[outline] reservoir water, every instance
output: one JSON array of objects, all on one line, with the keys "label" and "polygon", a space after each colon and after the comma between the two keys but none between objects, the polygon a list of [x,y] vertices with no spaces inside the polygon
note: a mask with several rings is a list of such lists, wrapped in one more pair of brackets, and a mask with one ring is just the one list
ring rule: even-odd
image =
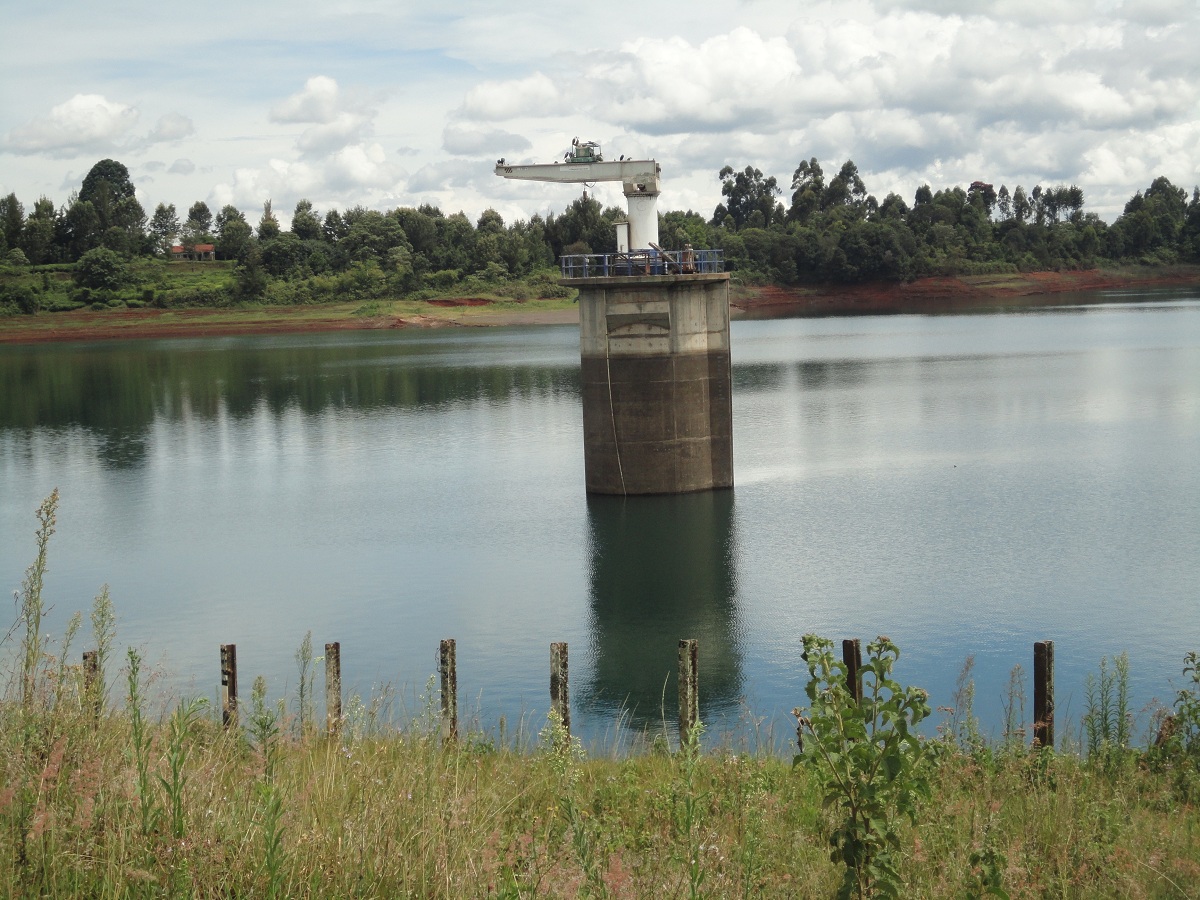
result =
[{"label": "reservoir water", "polygon": [[675,648],[680,637],[700,639],[701,715],[717,734],[785,741],[794,728],[786,713],[803,700],[802,635],[811,631],[836,639],[887,634],[900,645],[899,679],[928,688],[935,706],[948,705],[965,658],[974,657],[975,710],[995,736],[1012,667],[1021,664],[1032,694],[1032,642],[1054,639],[1060,734],[1083,714],[1086,676],[1105,658],[1128,651],[1139,738],[1152,700],[1171,702],[1186,652],[1200,645],[1200,304],[1194,293],[1076,296],[1061,307],[995,314],[737,321],[732,325],[735,489],[691,496],[625,499],[584,495],[577,328],[531,327],[0,347],[0,588],[15,591],[34,555],[35,508],[57,486],[62,497],[46,586],[52,635],[107,582],[118,611],[118,646],[138,646],[169,696],[217,695],[219,644],[236,643],[244,695],[255,674],[266,675],[275,696],[292,696],[298,677],[294,654],[308,630],[316,647],[339,640],[347,694],[394,686],[402,712],[419,710],[441,638],[456,638],[462,717],[537,733],[548,706],[549,643],[569,642],[574,727],[588,739],[609,740],[621,729],[656,729],[675,721]]}]

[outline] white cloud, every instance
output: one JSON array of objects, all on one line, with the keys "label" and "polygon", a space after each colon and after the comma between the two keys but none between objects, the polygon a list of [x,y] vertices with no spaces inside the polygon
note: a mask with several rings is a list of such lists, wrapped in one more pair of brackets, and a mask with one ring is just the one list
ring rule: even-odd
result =
[{"label": "white cloud", "polygon": [[1197,9],[1194,0],[1125,0],[1120,5],[1118,13],[1129,21],[1148,26],[1165,27],[1196,17]]},{"label": "white cloud", "polygon": [[372,124],[369,118],[355,113],[343,112],[337,114],[332,120],[306,129],[296,141],[296,146],[304,156],[323,156],[337,151],[349,145],[361,142],[372,131]]},{"label": "white cloud", "polygon": [[[60,35],[59,10],[28,3],[10,21],[12,52],[0,58],[0,81],[21,86],[0,105],[0,186],[30,200],[41,193],[70,193],[94,160],[112,155],[155,182],[147,200],[189,205],[198,197],[222,197],[251,211],[271,196],[282,210],[304,195],[324,208],[434,200],[448,209],[500,208],[561,209],[573,196],[562,188],[494,179],[489,162],[499,156],[549,162],[577,136],[603,142],[606,153],[656,157],[664,166],[664,204],[688,204],[707,216],[720,198],[717,169],[753,165],[785,182],[799,161],[816,155],[828,171],[853,158],[873,194],[896,190],[910,200],[915,185],[951,186],[941,179],[978,177],[997,184],[1078,183],[1107,216],[1158,174],[1189,187],[1196,179],[1200,113],[1200,5],[1194,0],[846,0],[711,0],[702,8],[672,0],[650,9],[634,0],[610,0],[602,16],[549,17],[535,4],[425,7],[361,0],[334,9],[303,0],[299,9],[268,0],[235,16],[216,14],[185,30],[168,21],[117,22],[88,7],[72,9],[73,33],[63,35],[54,67],[35,69],[31,50]],[[246,78],[244,63],[255,59],[255,77]],[[76,157],[64,179],[63,157]]]},{"label": "white cloud", "polygon": [[160,118],[148,137],[148,143],[154,143],[178,141],[195,134],[194,124],[191,119],[178,113],[168,113]]},{"label": "white cloud", "polygon": [[464,123],[451,123],[443,130],[442,145],[446,152],[457,155],[493,156],[526,151],[532,146],[526,138],[499,129],[475,127]]},{"label": "white cloud", "polygon": [[406,185],[408,191],[416,193],[429,193],[446,192],[452,189],[472,186],[484,175],[492,177],[491,168],[482,168],[477,160],[452,159],[422,167],[409,178]]},{"label": "white cloud", "polygon": [[325,180],[330,188],[337,190],[369,188],[390,189],[402,175],[402,170],[389,163],[382,147],[377,143],[344,147],[329,158],[325,166]]},{"label": "white cloud", "polygon": [[76,94],[69,100],[52,108],[46,116],[15,129],[7,134],[0,145],[7,152],[18,154],[49,154],[55,156],[71,156],[86,152],[104,152],[112,148],[119,139],[127,135],[138,119],[138,111],[130,106],[110,101],[100,94]]},{"label": "white cloud", "polygon": [[502,82],[485,82],[469,90],[459,113],[465,118],[492,121],[504,120],[527,116],[552,116],[561,111],[564,104],[564,97],[551,79],[541,72],[535,72],[525,78]]},{"label": "white cloud", "polygon": [[311,123],[322,124],[332,122],[341,110],[338,84],[334,79],[324,76],[315,76],[308,79],[303,90],[289,97],[271,110],[270,120],[281,123]]}]

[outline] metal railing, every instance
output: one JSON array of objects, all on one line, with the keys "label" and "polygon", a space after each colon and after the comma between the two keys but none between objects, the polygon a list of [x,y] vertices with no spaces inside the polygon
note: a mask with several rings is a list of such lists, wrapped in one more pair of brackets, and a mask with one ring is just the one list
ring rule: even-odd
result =
[{"label": "metal railing", "polygon": [[560,269],[563,278],[621,277],[651,275],[704,274],[724,272],[723,249],[707,250],[685,250],[675,251],[639,250],[626,253],[565,255],[560,258]]}]

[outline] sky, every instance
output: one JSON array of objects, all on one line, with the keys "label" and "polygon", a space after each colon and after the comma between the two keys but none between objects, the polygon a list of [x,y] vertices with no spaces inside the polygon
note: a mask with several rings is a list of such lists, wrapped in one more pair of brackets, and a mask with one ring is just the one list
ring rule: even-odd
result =
[{"label": "sky", "polygon": [[[660,210],[692,209],[708,217],[721,199],[719,169],[753,166],[778,179],[787,206],[792,174],[801,161],[816,157],[829,177],[850,158],[878,200],[895,191],[910,203],[920,184],[938,189],[980,181],[1009,186],[1079,184],[1088,210],[1112,222],[1132,194],[1163,174],[1189,193],[1200,180],[1200,2],[1193,0],[701,0],[694,2],[502,3],[394,0],[210,2],[182,6],[163,3],[0,0],[0,196],[15,193],[28,212],[42,194],[63,205],[95,162],[111,157],[125,164],[148,215],[160,203],[174,203],[182,219],[193,202],[237,206],[255,225],[268,198],[285,226],[298,199],[309,199],[319,213],[360,205],[381,210],[427,203],[474,218],[491,206],[510,222],[564,209],[583,188],[506,180],[493,175],[494,162],[550,162],[561,157],[574,137],[601,142],[606,157],[655,158],[663,168]],[[604,203],[624,206],[619,185],[600,184],[591,191]]]}]

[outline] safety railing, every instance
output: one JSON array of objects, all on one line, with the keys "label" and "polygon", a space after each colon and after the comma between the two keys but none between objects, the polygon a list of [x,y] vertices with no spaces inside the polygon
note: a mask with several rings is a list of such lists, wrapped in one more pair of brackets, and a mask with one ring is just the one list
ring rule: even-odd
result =
[{"label": "safety railing", "polygon": [[626,253],[600,254],[573,254],[560,257],[560,269],[563,278],[621,277],[651,275],[676,275],[720,273],[724,271],[723,249],[691,250],[686,249],[678,251],[639,250]]}]

